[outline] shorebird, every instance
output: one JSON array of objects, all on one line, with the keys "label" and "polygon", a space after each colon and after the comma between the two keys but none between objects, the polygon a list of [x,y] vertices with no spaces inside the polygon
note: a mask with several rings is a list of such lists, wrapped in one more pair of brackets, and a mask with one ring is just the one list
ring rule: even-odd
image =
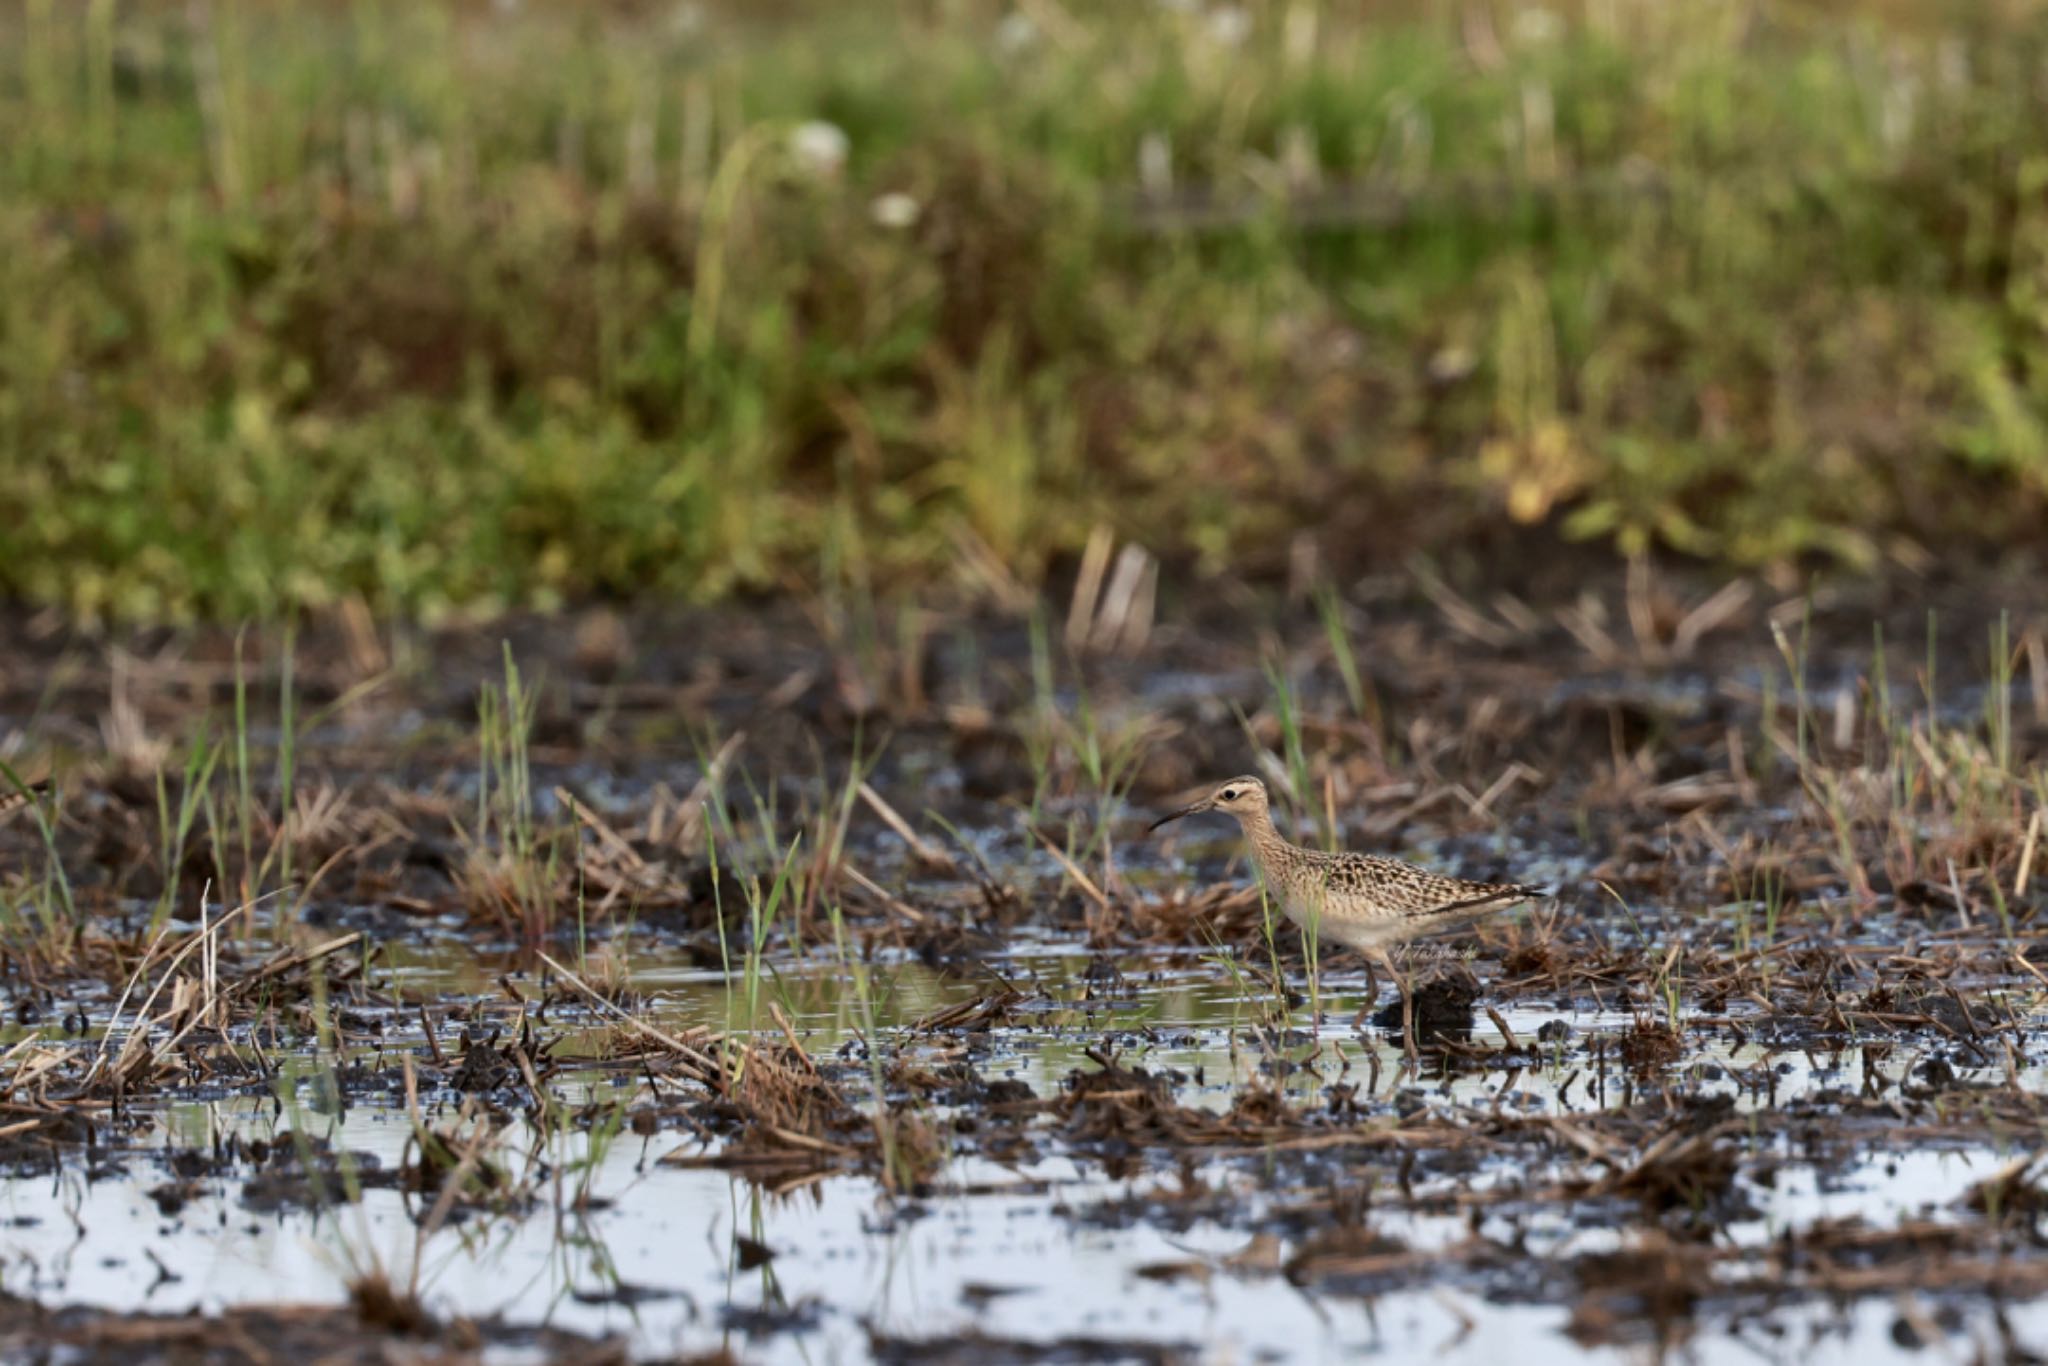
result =
[{"label": "shorebird", "polygon": [[1283,837],[1271,819],[1267,789],[1259,778],[1243,775],[1218,784],[1205,797],[1152,823],[1150,830],[1188,816],[1217,810],[1237,818],[1263,881],[1290,920],[1318,939],[1343,944],[1384,965],[1401,991],[1404,1044],[1411,1058],[1416,1055],[1411,991],[1388,948],[1418,936],[1488,916],[1549,895],[1548,890],[1523,884],[1478,882],[1444,875],[1395,859],[1349,852],[1328,853],[1302,848]]}]

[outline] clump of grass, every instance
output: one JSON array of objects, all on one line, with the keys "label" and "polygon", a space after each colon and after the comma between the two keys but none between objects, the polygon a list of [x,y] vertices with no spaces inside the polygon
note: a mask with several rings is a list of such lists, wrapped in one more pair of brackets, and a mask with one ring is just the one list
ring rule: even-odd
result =
[{"label": "clump of grass", "polygon": [[31,785],[6,761],[0,758],[0,792],[30,794],[29,808],[36,826],[43,865],[32,892],[18,900],[11,884],[0,884],[0,932],[8,949],[31,963],[67,964],[84,926],[56,840],[57,822]]},{"label": "clump of grass", "polygon": [[[793,899],[792,880],[801,843],[800,837],[791,842],[764,894],[757,877],[743,881],[746,892],[745,918],[741,926],[740,998],[733,1004],[738,1013],[729,1023],[735,1047],[751,1041],[759,1027],[763,984],[769,970],[766,960],[768,941],[775,930],[781,910]],[[715,893],[722,968],[729,982],[733,973],[722,893]],[[719,887],[715,846],[711,847],[713,888]]]},{"label": "clump of grass", "polygon": [[[1832,735],[1815,709],[1807,684],[1808,644],[1804,629],[1797,642],[1776,626],[1773,634],[1792,686],[1793,728],[1789,736],[1781,724],[1775,688],[1767,686],[1764,699],[1765,748],[1791,764],[1806,813],[1829,837],[1835,869],[1853,896],[1866,903],[1874,900],[1878,876],[1893,891],[1921,882],[1940,889],[1967,921],[1976,903],[2010,925],[2006,888],[2018,888],[2027,865],[2029,832],[2048,799],[2048,771],[2015,749],[2012,708],[2019,656],[2004,615],[1990,631],[1983,710],[1974,721],[1944,710],[1937,702],[1938,622],[1930,612],[1917,708],[1906,708],[1892,687],[1884,633],[1876,630],[1870,671],[1853,691],[1839,692]],[[1762,889],[1773,931],[1783,887],[1771,879]],[[1867,724],[1854,724],[1859,697],[1871,713]]]},{"label": "clump of grass", "polygon": [[431,1338],[440,1326],[414,1293],[396,1286],[381,1268],[373,1267],[351,1278],[347,1286],[350,1305],[365,1326],[406,1337]]},{"label": "clump of grass", "polygon": [[557,832],[544,830],[537,819],[529,746],[539,699],[537,692],[526,684],[507,644],[504,650],[504,684],[484,686],[479,700],[479,764],[475,828],[465,836],[469,851],[461,876],[474,906],[499,920],[527,946],[536,946],[552,933],[563,897],[564,843]]}]

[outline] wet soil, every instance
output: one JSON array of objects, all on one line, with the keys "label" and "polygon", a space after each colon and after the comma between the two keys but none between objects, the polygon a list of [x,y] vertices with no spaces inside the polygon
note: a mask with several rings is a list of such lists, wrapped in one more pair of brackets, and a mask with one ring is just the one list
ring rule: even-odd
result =
[{"label": "wet soil", "polygon": [[496,1323],[439,1324],[415,1306],[388,1304],[371,1295],[356,1295],[348,1306],[235,1305],[215,1314],[118,1314],[80,1308],[51,1311],[25,1299],[0,1300],[0,1353],[12,1360],[62,1361],[109,1366],[159,1359],[235,1366],[296,1358],[349,1365],[388,1363],[397,1347],[406,1360],[423,1363],[476,1361],[494,1355],[528,1354],[553,1362],[609,1366],[632,1359],[621,1341],[591,1339],[554,1329],[509,1328]]},{"label": "wet soil", "polygon": [[[2048,609],[1984,582],[1780,596],[1761,583],[1697,586],[1637,574],[1556,594],[1461,591],[1426,573],[1356,584],[1326,604],[1214,600],[1098,632],[1086,611],[1029,613],[780,606],[703,616],[591,614],[432,633],[342,616],[282,639],[197,630],[97,641],[17,618],[0,626],[0,759],[49,793],[0,825],[0,1219],[8,1220],[0,1356],[251,1360],[305,1350],[596,1359],[730,1351],[750,1359],[1169,1360],[1499,1350],[1519,1357],[1680,1350],[1702,1357],[1909,1356],[1933,1344],[1997,1359],[2048,1346],[2039,1136],[2048,1081],[2048,959],[2037,930],[2048,880]],[[1405,952],[1421,1059],[1407,1062],[1393,984],[1272,917],[1225,823],[1141,831],[1203,779],[1264,775],[1300,837],[1558,889],[1556,899]]]}]

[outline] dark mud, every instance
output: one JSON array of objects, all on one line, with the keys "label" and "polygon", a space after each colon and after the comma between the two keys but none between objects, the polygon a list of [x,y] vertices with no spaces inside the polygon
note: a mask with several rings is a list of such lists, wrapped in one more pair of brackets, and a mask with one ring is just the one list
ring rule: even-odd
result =
[{"label": "dark mud", "polygon": [[[535,620],[491,632],[402,632],[343,617],[295,640],[191,632],[99,643],[10,621],[0,668],[0,758],[53,795],[2,825],[0,1163],[9,1193],[8,1313],[85,1360],[183,1356],[196,1310],[276,1357],[321,1331],[370,1353],[388,1336],[426,1352],[1124,1361],[1482,1349],[1561,1358],[1590,1347],[1712,1356],[1908,1355],[1934,1343],[1993,1359],[2048,1346],[2038,1138],[2048,1084],[2048,953],[2042,952],[2048,613],[1976,586],[1778,600],[1760,583],[1706,592],[1637,575],[1554,600],[1456,591],[1431,575],[1362,584],[1325,607],[1214,608],[1104,633],[982,613],[912,613],[886,632],[868,610]],[[1257,770],[1288,800],[1301,836],[1559,888],[1556,901],[1407,953],[1423,1059],[1406,1066],[1392,985],[1270,918],[1227,830],[1198,826],[1147,842],[1143,821],[1204,777]]]},{"label": "dark mud", "polygon": [[[0,1301],[0,1352],[10,1360],[61,1361],[107,1366],[166,1360],[239,1366],[297,1358],[347,1366],[389,1363],[395,1350],[414,1362],[469,1362],[497,1355],[526,1355],[566,1365],[609,1366],[632,1359],[622,1342],[591,1339],[554,1329],[509,1328],[493,1321],[440,1323],[417,1307],[367,1290],[355,1294],[348,1306],[236,1306],[213,1315],[120,1315],[78,1308],[50,1311],[32,1302],[10,1297]],[[729,1359],[715,1356],[702,1359],[708,1363]]]}]

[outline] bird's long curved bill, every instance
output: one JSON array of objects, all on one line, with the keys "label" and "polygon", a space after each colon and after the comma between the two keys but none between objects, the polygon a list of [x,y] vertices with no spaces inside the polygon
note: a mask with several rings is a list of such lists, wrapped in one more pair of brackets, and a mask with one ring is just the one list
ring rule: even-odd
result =
[{"label": "bird's long curved bill", "polygon": [[1146,830],[1148,834],[1171,822],[1193,814],[1197,814],[1211,808],[1211,800],[1205,799],[1168,814],[1151,823]]}]

